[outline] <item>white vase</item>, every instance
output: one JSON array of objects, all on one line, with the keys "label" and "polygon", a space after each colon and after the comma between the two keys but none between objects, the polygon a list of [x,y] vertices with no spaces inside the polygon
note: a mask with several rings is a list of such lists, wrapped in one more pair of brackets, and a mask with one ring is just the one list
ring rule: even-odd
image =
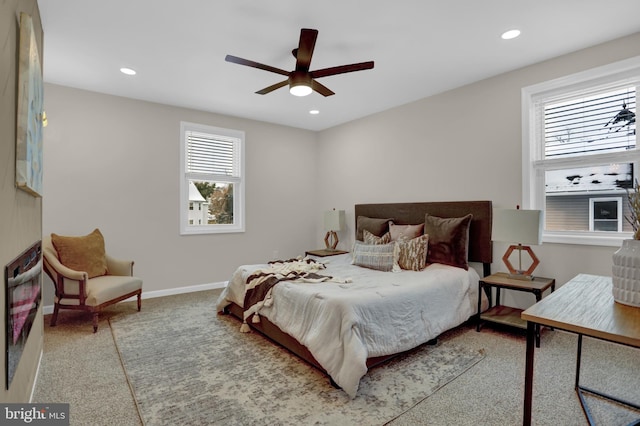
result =
[{"label": "white vase", "polygon": [[613,254],[612,281],[613,285],[612,289],[614,300],[619,303],[640,308],[640,240],[631,239],[623,240],[622,247]]}]

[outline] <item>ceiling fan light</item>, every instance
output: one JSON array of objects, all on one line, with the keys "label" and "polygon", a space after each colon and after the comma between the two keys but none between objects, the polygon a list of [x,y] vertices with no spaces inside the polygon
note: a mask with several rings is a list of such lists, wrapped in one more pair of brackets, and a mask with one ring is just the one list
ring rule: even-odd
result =
[{"label": "ceiling fan light", "polygon": [[308,73],[301,72],[295,71],[290,77],[290,93],[295,96],[300,96],[300,97],[309,95],[313,90],[311,86],[312,84],[312,80]]},{"label": "ceiling fan light", "polygon": [[312,90],[312,88],[304,84],[298,84],[300,85],[291,86],[290,88],[290,92],[292,95],[302,97],[311,94]]}]

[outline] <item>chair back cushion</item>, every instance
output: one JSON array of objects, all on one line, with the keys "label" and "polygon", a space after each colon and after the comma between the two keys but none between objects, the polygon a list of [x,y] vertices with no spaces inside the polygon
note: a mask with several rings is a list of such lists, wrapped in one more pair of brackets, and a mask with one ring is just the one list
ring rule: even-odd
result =
[{"label": "chair back cushion", "polygon": [[107,263],[103,236],[98,228],[86,236],[63,236],[52,233],[51,240],[56,250],[60,263],[69,268],[74,270],[87,272],[89,278],[105,275],[107,272]]}]

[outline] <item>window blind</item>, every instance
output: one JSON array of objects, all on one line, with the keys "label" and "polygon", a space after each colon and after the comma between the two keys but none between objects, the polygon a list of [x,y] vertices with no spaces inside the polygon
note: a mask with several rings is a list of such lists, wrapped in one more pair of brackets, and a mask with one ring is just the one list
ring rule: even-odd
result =
[{"label": "window blind", "polygon": [[187,150],[186,157],[186,169],[187,173],[193,173],[209,175],[240,177],[240,139],[236,138],[208,134],[191,131],[186,131]]},{"label": "window blind", "polygon": [[636,100],[636,86],[628,86],[577,98],[545,103],[544,111],[545,159],[608,152],[617,152],[636,148],[636,126],[635,122]]}]

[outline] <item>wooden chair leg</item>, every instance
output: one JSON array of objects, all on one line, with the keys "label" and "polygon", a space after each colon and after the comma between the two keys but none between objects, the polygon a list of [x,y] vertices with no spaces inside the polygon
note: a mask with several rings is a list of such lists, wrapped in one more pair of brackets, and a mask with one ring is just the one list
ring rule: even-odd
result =
[{"label": "wooden chair leg", "polygon": [[93,332],[96,333],[98,329],[98,321],[99,313],[94,311],[92,320],[93,324]]},{"label": "wooden chair leg", "polygon": [[137,298],[137,307],[138,311],[141,311],[141,293],[138,293]]},{"label": "wooden chair leg", "polygon": [[51,318],[50,325],[52,327],[56,325],[58,313],[59,311],[59,306],[56,302],[54,305],[54,310]]}]

